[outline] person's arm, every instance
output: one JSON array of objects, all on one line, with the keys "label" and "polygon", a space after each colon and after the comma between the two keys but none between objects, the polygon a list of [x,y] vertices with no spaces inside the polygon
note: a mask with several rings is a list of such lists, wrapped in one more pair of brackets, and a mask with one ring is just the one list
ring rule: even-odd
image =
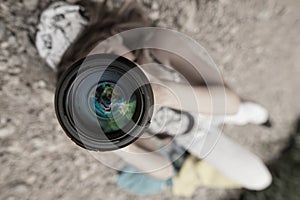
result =
[{"label": "person's arm", "polygon": [[145,149],[140,146],[142,145],[137,145],[138,141],[126,147],[119,150],[113,151],[113,152],[121,158],[127,163],[137,168],[141,173],[145,173],[150,176],[155,178],[158,179],[166,180],[172,177],[173,177],[174,173],[172,165],[168,158],[161,152],[159,151],[150,151]]},{"label": "person's arm", "polygon": [[164,106],[187,111],[194,112],[198,112],[204,114],[235,114],[238,110],[240,102],[240,98],[232,91],[229,88],[220,86],[212,86],[208,87],[202,86],[192,86],[187,84],[165,81],[160,81],[157,83],[154,82],[152,85],[153,91],[154,89],[155,102],[159,107]]},{"label": "person's arm", "polygon": [[[189,52],[193,59],[198,61],[202,74],[192,65],[184,59],[179,56],[172,54],[172,53],[160,50],[151,50],[150,54],[158,60],[162,64],[173,68],[187,79],[185,83],[172,82],[160,80],[145,71],[145,72],[149,79],[153,88],[154,94],[156,98],[156,104],[160,104],[154,109],[157,110],[162,106],[171,107],[176,109],[194,112],[198,112],[204,114],[234,114],[239,110],[240,100],[239,96],[230,89],[225,86],[218,72],[215,68],[209,65],[200,57],[195,54],[188,46],[185,47],[180,47],[185,49],[185,51]],[[201,77],[205,75],[205,79]]]}]

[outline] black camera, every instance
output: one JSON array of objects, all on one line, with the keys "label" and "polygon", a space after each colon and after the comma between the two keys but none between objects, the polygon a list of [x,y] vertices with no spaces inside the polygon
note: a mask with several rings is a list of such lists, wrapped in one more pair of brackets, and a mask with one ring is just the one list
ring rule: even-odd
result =
[{"label": "black camera", "polygon": [[133,62],[121,56],[110,54],[95,54],[81,59],[70,66],[62,75],[59,80],[56,91],[55,100],[55,108],[57,117],[62,127],[68,136],[77,144],[82,147],[90,150],[101,151],[115,150],[127,146],[136,140],[143,132],[150,122],[153,112],[153,106],[154,102],[152,89],[148,79],[142,70]]}]

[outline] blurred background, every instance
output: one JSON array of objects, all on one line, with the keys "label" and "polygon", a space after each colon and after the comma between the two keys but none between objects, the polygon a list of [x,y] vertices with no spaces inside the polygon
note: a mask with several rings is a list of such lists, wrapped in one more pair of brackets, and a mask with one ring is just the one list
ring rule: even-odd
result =
[{"label": "blurred background", "polygon": [[[223,132],[259,156],[274,169],[274,185],[265,191],[256,193],[243,190],[231,190],[199,188],[190,199],[214,200],[225,199],[270,199],[268,195],[273,195],[273,199],[295,199],[299,197],[300,171],[300,139],[295,138],[297,119],[300,114],[300,95],[299,91],[300,81],[300,0],[244,0],[240,1],[220,0],[139,0],[152,20],[159,26],[177,30],[190,36],[199,42],[209,53],[219,67],[224,76],[225,81],[243,98],[260,103],[269,110],[273,126],[269,128],[254,125],[238,126],[225,126]],[[113,199],[117,200],[130,199],[188,199],[181,197],[174,197],[170,190],[154,196],[139,197],[123,191],[115,185],[116,172],[100,163],[88,152],[78,147],[66,137],[55,117],[53,102],[56,80],[55,74],[38,55],[34,44],[36,29],[40,14],[53,0],[0,0],[0,199]],[[294,138],[291,157],[281,158],[290,153],[282,153],[291,143],[291,137]],[[109,3],[112,7],[120,5],[122,0],[113,0]],[[66,0],[71,4],[76,0]],[[279,163],[285,163],[287,167]],[[282,174],[280,169],[284,169]]]}]

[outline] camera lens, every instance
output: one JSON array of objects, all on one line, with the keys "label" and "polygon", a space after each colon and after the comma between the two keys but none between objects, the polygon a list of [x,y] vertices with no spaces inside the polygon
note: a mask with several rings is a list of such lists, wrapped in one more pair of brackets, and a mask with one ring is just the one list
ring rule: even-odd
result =
[{"label": "camera lens", "polygon": [[109,82],[103,82],[98,85],[95,94],[91,98],[93,103],[95,107],[95,111],[97,115],[98,121],[102,129],[106,133],[108,133],[116,131],[125,126],[131,120],[136,109],[137,98],[134,93],[127,102],[125,99],[124,94],[122,94],[122,90],[117,87],[116,88],[116,84]]},{"label": "camera lens", "polygon": [[127,146],[136,140],[143,132],[150,122],[152,116],[153,96],[152,89],[147,78],[141,69],[134,63],[123,57],[110,54],[99,54],[88,56],[76,62],[65,71],[60,79],[57,88],[55,99],[55,106],[57,117],[62,127],[68,136],[77,144],[84,148],[92,150],[101,151],[113,150]]}]

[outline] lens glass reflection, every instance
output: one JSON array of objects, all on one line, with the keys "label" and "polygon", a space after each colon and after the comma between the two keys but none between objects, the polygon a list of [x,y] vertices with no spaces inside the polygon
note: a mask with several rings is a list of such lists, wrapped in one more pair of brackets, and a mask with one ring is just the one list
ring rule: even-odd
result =
[{"label": "lens glass reflection", "polygon": [[127,125],[132,118],[136,109],[136,104],[137,102],[135,94],[132,94],[129,99],[125,97],[124,91],[111,82],[102,82],[98,84],[94,95],[92,98],[94,106],[94,110],[97,116],[98,121],[102,129],[106,133],[108,133],[120,130]]}]

